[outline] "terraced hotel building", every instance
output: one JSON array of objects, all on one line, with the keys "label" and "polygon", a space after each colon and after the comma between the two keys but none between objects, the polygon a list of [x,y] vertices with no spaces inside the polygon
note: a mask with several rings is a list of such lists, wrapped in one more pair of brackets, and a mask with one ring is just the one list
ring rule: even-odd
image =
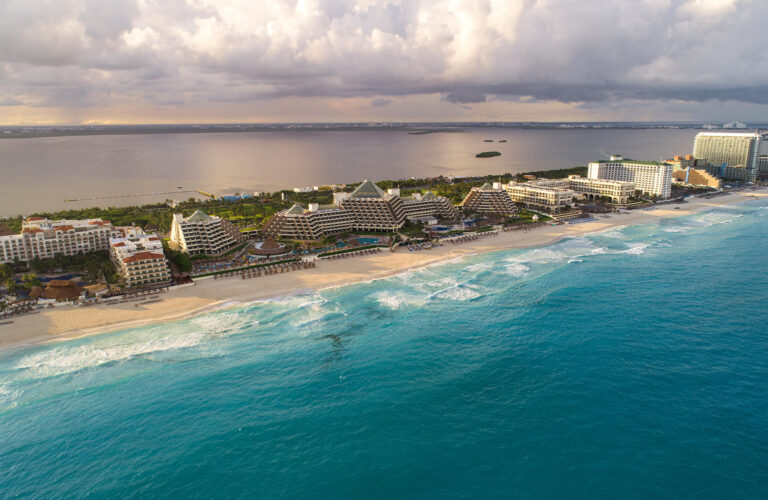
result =
[{"label": "terraced hotel building", "polygon": [[398,189],[390,189],[386,193],[374,183],[366,180],[351,193],[341,192],[334,193],[334,204],[328,205],[309,204],[307,209],[296,203],[291,208],[280,212],[271,218],[265,226],[264,235],[276,238],[303,240],[316,240],[326,236],[355,230],[366,231],[396,231],[403,226],[407,218],[414,219],[422,217],[453,218],[457,217],[457,211],[447,198],[437,196],[430,192],[405,197],[401,197]]},{"label": "terraced hotel building", "polygon": [[335,205],[319,205],[312,202],[307,210],[298,204],[294,204],[290,209],[282,211],[272,217],[265,226],[263,231],[265,235],[275,238],[281,238],[295,240],[317,240],[331,234],[336,234],[351,231],[354,225],[353,215],[350,211],[344,210]]},{"label": "terraced hotel building", "polygon": [[497,214],[504,216],[511,216],[517,213],[517,209],[508,193],[502,188],[500,183],[491,184],[486,183],[480,187],[473,187],[467,195],[462,201],[460,205],[467,210],[479,213]]},{"label": "terraced hotel building", "polygon": [[172,224],[170,240],[181,251],[192,255],[199,254],[220,254],[236,243],[245,239],[235,226],[229,222],[218,217],[208,215],[198,210],[185,219],[182,214],[174,214]]},{"label": "terraced hotel building", "polygon": [[[458,214],[457,210],[447,198],[435,195],[432,191],[426,191],[424,194],[416,193],[410,196],[402,197],[405,214],[407,219],[417,219],[425,217],[433,217],[445,219],[455,219]],[[399,189],[396,193],[399,195]],[[388,190],[392,192],[395,190]]]},{"label": "terraced hotel building", "polygon": [[351,213],[353,218],[353,226],[355,230],[370,231],[396,231],[404,225],[406,217],[405,209],[402,199],[396,194],[386,193],[373,182],[365,180],[347,197],[342,197],[341,208]]}]

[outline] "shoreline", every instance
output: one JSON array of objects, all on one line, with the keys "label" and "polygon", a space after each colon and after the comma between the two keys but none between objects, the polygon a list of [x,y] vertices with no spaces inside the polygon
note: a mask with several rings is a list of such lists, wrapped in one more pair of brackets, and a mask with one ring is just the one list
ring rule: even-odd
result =
[{"label": "shoreline", "polygon": [[754,191],[733,193],[710,199],[695,199],[682,204],[663,205],[650,210],[640,210],[624,215],[613,214],[595,221],[571,225],[546,226],[529,231],[502,232],[496,235],[460,245],[445,245],[435,249],[413,252],[403,251],[382,253],[337,260],[324,260],[315,268],[253,279],[197,280],[194,286],[172,290],[160,296],[161,301],[150,304],[97,305],[88,307],[66,307],[11,319],[13,323],[0,326],[0,350],[4,351],[46,343],[69,340],[127,329],[184,320],[219,309],[234,307],[247,302],[261,301],[382,279],[413,270],[457,259],[499,251],[549,246],[563,239],[602,231],[622,226],[647,224],[658,220],[692,215],[721,207],[768,197],[768,189],[758,189]]}]

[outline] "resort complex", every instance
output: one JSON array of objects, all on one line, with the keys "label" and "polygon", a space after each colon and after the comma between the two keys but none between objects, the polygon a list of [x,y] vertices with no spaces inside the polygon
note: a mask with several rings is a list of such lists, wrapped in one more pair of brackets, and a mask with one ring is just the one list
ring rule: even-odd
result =
[{"label": "resort complex", "polygon": [[374,183],[369,181],[365,181],[351,193],[340,192],[334,193],[334,204],[326,205],[310,203],[306,209],[298,204],[273,216],[265,225],[264,234],[272,237],[299,240],[316,240],[329,235],[343,233],[355,230],[362,231],[395,231],[403,227],[407,219],[412,220],[428,217],[443,219],[455,219],[458,213],[448,199],[434,195],[429,191],[423,194],[417,193],[407,197],[401,197],[399,189],[393,188],[385,192]]},{"label": "resort complex", "polygon": [[225,251],[239,241],[243,242],[244,238],[235,226],[220,217],[210,216],[198,210],[188,217],[184,218],[182,214],[174,214],[170,237],[170,242],[181,251],[192,255],[201,254],[218,254]]},{"label": "resort complex", "polygon": [[646,194],[663,198],[668,198],[671,193],[671,185],[673,166],[664,162],[649,162],[629,160],[620,155],[613,155],[607,160],[589,163],[587,176],[591,179],[600,179],[633,182],[636,188]]},{"label": "resort complex", "polygon": [[41,259],[52,258],[57,255],[68,256],[109,249],[109,238],[120,235],[110,222],[99,219],[73,220],[51,220],[39,217],[31,217],[23,220],[21,234],[16,234],[0,236],[0,263],[10,263],[16,261],[28,262],[33,259]]}]

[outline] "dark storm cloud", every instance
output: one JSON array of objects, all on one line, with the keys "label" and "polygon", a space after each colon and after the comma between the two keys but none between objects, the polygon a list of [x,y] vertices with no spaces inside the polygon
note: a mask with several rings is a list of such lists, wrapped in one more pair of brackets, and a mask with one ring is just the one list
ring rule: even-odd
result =
[{"label": "dark storm cloud", "polygon": [[439,93],[447,103],[468,104],[499,100],[528,102],[615,103],[625,100],[728,101],[768,104],[768,37],[763,25],[768,16],[768,3],[755,0],[635,0],[631,1],[573,0],[413,0],[374,2],[370,0],[310,0],[255,2],[243,0],[142,2],[138,0],[8,0],[0,3],[0,93],[32,106],[105,106],[128,103],[246,102],[279,97],[369,97],[373,107],[389,105],[388,97]]}]

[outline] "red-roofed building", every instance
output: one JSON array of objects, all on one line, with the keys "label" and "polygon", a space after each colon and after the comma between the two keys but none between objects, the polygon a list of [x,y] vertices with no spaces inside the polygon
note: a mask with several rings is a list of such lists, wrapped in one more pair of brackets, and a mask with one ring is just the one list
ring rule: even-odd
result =
[{"label": "red-roofed building", "polygon": [[110,253],[112,260],[122,276],[127,286],[131,287],[162,284],[170,282],[170,274],[168,265],[163,251],[162,242],[156,235],[147,235],[139,228],[132,228],[132,231],[122,231],[127,236],[110,239]]},{"label": "red-roofed building", "polygon": [[68,255],[73,255],[109,249],[109,238],[117,234],[110,223],[99,219],[79,220],[62,220],[54,221],[40,217],[30,217],[23,221],[21,234],[0,235],[0,263],[19,261],[27,261],[37,258],[41,259],[52,258],[57,254]]}]

